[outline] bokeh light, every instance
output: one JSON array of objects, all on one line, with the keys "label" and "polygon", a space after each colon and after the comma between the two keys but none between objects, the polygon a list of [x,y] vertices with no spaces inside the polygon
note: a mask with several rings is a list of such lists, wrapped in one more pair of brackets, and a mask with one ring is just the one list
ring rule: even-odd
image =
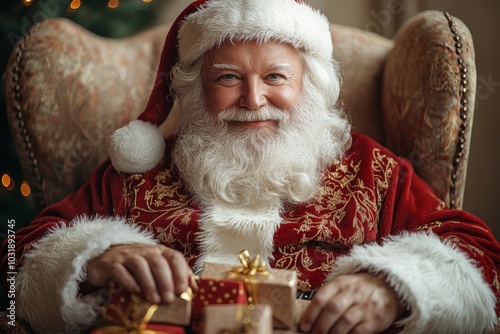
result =
[{"label": "bokeh light", "polygon": [[21,185],[20,190],[22,195],[26,197],[28,197],[31,193],[31,189],[28,183],[29,182],[24,181]]},{"label": "bokeh light", "polygon": [[1,181],[3,186],[9,190],[13,190],[15,186],[15,183],[13,179],[7,174],[3,174]]}]

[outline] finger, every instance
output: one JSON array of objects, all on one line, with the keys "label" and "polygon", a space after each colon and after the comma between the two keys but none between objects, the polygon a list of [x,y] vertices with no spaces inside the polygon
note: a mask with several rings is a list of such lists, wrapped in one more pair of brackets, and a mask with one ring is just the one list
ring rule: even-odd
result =
[{"label": "finger", "polygon": [[335,324],[345,315],[346,311],[352,307],[355,303],[355,299],[353,299],[350,291],[340,290],[332,297],[326,302],[322,309],[320,314],[317,319],[313,327],[313,333],[345,333],[341,332],[331,331]]},{"label": "finger", "polygon": [[170,249],[166,249],[163,253],[163,255],[167,260],[170,266],[173,280],[174,284],[175,293],[180,294],[186,291],[188,287],[191,274],[191,270],[186,261],[184,257],[180,252],[174,251]]},{"label": "finger", "polygon": [[135,279],[128,270],[127,268],[120,264],[117,264],[112,267],[110,271],[111,277],[115,279],[119,284],[121,286],[126,290],[133,293],[140,293],[141,289],[139,285]]},{"label": "finger", "polygon": [[323,310],[330,300],[335,298],[335,297],[340,291],[338,286],[332,283],[319,289],[315,294],[310,304],[306,309],[303,315],[299,324],[299,329],[304,332],[310,332],[315,324],[319,318]]},{"label": "finger", "polygon": [[196,276],[190,267],[189,278],[189,286],[195,291],[199,290],[198,289],[198,284],[196,278]]},{"label": "finger", "polygon": [[339,334],[336,332],[332,332],[330,331],[342,316],[345,309],[345,303],[338,301],[326,304],[321,310],[314,323],[312,327],[312,333],[332,333]]},{"label": "finger", "polygon": [[162,301],[166,303],[170,303],[174,301],[175,297],[174,292],[174,284],[172,275],[172,271],[168,262],[162,255],[158,254],[154,254],[148,258],[148,263],[155,281],[157,290],[160,296]]},{"label": "finger", "polygon": [[143,257],[139,256],[135,256],[127,259],[127,260],[124,264],[127,269],[131,272],[132,276],[134,276],[139,285],[144,296],[149,302],[157,304],[161,302],[161,298],[159,294],[156,286],[156,282],[150,268],[148,261]]},{"label": "finger", "polygon": [[358,333],[369,334],[374,332],[372,331],[359,331],[362,329],[364,330],[368,328],[365,323],[362,328],[358,326],[362,321],[365,314],[365,309],[359,305],[354,305],[346,310],[343,314],[333,325],[330,329],[329,328],[330,333],[340,334],[353,333]]}]

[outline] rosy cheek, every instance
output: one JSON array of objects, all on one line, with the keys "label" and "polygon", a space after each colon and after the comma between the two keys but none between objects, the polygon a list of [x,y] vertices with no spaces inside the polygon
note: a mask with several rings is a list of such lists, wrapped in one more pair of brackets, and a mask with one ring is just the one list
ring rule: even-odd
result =
[{"label": "rosy cheek", "polygon": [[281,89],[273,94],[273,99],[272,103],[277,107],[281,109],[288,109],[292,107],[296,102],[298,99],[299,94],[295,90],[290,87],[281,87]]},{"label": "rosy cheek", "polygon": [[239,95],[233,89],[223,88],[211,88],[207,89],[207,107],[209,111],[213,113],[217,113],[230,107],[238,106],[239,99]]}]

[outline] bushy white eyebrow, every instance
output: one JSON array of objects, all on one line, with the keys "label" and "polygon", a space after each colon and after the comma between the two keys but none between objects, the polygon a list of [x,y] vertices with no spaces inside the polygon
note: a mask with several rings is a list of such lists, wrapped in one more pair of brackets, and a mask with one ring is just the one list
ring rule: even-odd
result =
[{"label": "bushy white eyebrow", "polygon": [[218,64],[214,63],[212,66],[212,70],[231,70],[235,71],[238,70],[237,66],[229,64]]},{"label": "bushy white eyebrow", "polygon": [[273,65],[268,68],[268,71],[274,71],[272,70],[280,71],[293,72],[293,69],[291,65],[287,63],[280,63],[282,64],[277,64]]},{"label": "bushy white eyebrow", "polygon": [[[293,72],[293,69],[291,65],[287,63],[281,63],[279,64],[275,64],[268,67],[267,71],[284,71],[289,73]],[[217,70],[228,70],[237,71],[238,67],[234,65],[221,63],[216,63],[212,64],[212,70],[216,71]]]}]

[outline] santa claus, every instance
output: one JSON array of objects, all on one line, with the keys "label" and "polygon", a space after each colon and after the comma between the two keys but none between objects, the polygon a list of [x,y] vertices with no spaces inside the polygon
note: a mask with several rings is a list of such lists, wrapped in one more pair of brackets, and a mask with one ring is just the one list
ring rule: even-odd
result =
[{"label": "santa claus", "polygon": [[[18,231],[16,247],[20,259],[17,280],[18,315],[42,333],[92,326],[98,314],[95,293],[114,280],[131,292],[141,292],[153,303],[169,303],[189,286],[197,288],[191,273],[199,272],[204,262],[236,263],[241,249],[261,255],[269,267],[297,270],[300,290],[315,293],[301,320],[300,329],[317,333],[377,333],[397,326],[404,333],[485,333],[493,329],[498,307],[500,246],[484,223],[466,212],[448,209],[413,172],[410,164],[366,137],[353,133],[344,112],[337,106],[341,82],[337,64],[333,58],[328,19],[299,0],[201,0],[190,5],[177,19],[166,39],[156,82],[148,104],[139,119],[114,132],[109,146],[110,160],[96,169],[89,181],[77,192],[42,212],[30,226]],[[165,139],[157,126],[162,125],[171,109],[179,118],[178,132]]]}]

